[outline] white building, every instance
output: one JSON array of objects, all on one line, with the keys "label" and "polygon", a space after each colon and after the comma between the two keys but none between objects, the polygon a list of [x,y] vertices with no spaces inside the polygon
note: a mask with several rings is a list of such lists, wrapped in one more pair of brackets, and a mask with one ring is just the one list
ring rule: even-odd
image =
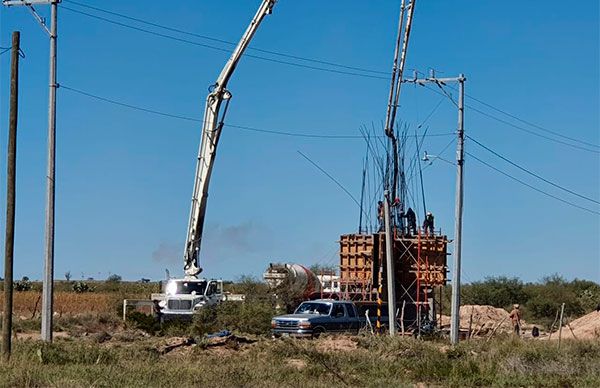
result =
[{"label": "white building", "polygon": [[320,281],[323,293],[337,293],[341,292],[340,282],[340,278],[338,275],[330,274],[324,274],[322,275],[320,274],[316,276]]}]

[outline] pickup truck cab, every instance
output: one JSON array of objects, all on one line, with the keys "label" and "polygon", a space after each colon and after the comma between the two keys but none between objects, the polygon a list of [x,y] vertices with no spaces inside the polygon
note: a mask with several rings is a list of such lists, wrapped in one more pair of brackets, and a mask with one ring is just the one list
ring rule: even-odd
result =
[{"label": "pickup truck cab", "polygon": [[361,322],[357,312],[356,306],[351,302],[325,299],[316,300],[303,302],[292,314],[283,315],[274,317],[271,322],[272,334],[275,337],[287,336],[302,337],[317,337],[323,333],[350,333],[357,334],[361,325]]}]

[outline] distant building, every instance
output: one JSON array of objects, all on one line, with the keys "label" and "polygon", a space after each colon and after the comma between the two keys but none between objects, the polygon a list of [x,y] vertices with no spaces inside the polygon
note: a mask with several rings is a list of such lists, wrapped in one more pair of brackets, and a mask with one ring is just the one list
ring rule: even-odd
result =
[{"label": "distant building", "polygon": [[317,277],[321,283],[323,293],[337,293],[341,292],[340,281],[339,282],[340,276],[333,274],[322,274],[324,275],[319,274]]}]

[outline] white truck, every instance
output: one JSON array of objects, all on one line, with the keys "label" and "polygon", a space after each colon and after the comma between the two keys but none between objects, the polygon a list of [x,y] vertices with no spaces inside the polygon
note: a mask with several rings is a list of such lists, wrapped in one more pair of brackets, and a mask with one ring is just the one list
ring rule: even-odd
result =
[{"label": "white truck", "polygon": [[191,319],[194,313],[204,306],[217,304],[226,299],[223,289],[223,284],[222,280],[190,279],[169,279],[162,294],[153,294],[152,299],[157,301],[160,308],[160,314],[161,320],[180,319]]},{"label": "white truck", "polygon": [[[152,298],[159,308],[158,315],[167,318],[192,316],[195,311],[204,306],[216,304],[228,298],[223,291],[223,282],[219,280],[197,278],[203,269],[199,266],[199,255],[205,218],[209,183],[215,159],[217,147],[231,95],[230,91],[225,88],[237,65],[264,17],[271,13],[276,0],[263,0],[258,10],[219,76],[215,83],[209,90],[205,107],[202,131],[197,163],[190,215],[184,252],[184,270],[185,276],[181,278],[168,279],[165,289],[163,294],[155,294]],[[219,113],[224,102],[223,114]]]}]

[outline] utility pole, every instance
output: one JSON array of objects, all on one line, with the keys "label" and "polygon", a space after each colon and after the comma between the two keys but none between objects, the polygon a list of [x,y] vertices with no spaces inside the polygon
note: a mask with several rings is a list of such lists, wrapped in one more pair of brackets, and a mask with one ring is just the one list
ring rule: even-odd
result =
[{"label": "utility pole", "polygon": [[16,191],[16,160],[18,105],[18,90],[20,43],[20,31],[15,31],[12,35],[11,70],[9,125],[9,134],[7,156],[7,202],[6,225],[5,250],[4,287],[4,310],[2,324],[2,353],[5,360],[8,361],[11,354],[11,343],[13,300],[13,265],[14,243],[15,217]]},{"label": "utility pole", "polygon": [[452,286],[451,323],[451,333],[450,337],[452,345],[459,343],[459,320],[461,277],[461,261],[462,239],[463,192],[464,187],[463,180],[464,154],[464,85],[465,77],[461,73],[458,80],[459,84],[458,115],[457,164],[455,218],[455,240],[453,269]]},{"label": "utility pole", "polygon": [[56,56],[57,44],[57,15],[58,1],[52,1],[51,6],[50,51],[49,96],[48,125],[48,148],[47,171],[47,192],[46,215],[45,244],[45,258],[42,303],[42,312],[41,335],[43,341],[52,342],[53,298],[54,262],[54,246],[55,224],[54,216],[55,210],[55,162],[56,108],[56,91],[57,87],[56,76],[56,68],[57,60]]},{"label": "utility pole", "polygon": [[394,336],[396,332],[395,324],[396,320],[396,304],[395,279],[393,249],[393,238],[391,224],[389,190],[384,190],[384,215],[386,242],[386,260],[387,282],[388,304],[388,323],[390,336]]},{"label": "utility pole", "polygon": [[463,194],[464,142],[464,84],[466,80],[464,74],[451,78],[436,78],[434,71],[431,71],[430,77],[418,79],[415,71],[415,77],[411,79],[405,79],[401,82],[414,83],[422,86],[429,83],[435,84],[446,94],[443,86],[450,82],[459,84],[458,109],[457,152],[457,165],[456,188],[455,211],[455,233],[454,240],[455,244],[452,277],[451,323],[450,338],[452,344],[457,344],[459,340],[459,311],[460,307],[461,267],[462,234]]},{"label": "utility pole", "polygon": [[[54,268],[54,231],[55,223],[54,219],[55,201],[55,149],[56,117],[56,90],[58,86],[56,81],[57,47],[57,11],[59,0],[3,0],[3,4],[7,6],[27,6],[34,17],[50,37],[49,91],[48,126],[47,184],[45,227],[45,253],[42,300],[42,309],[41,336],[42,340],[48,342],[52,341],[53,288]],[[51,5],[51,20],[50,29],[47,28],[45,21],[34,9],[33,5],[47,5]]]}]

